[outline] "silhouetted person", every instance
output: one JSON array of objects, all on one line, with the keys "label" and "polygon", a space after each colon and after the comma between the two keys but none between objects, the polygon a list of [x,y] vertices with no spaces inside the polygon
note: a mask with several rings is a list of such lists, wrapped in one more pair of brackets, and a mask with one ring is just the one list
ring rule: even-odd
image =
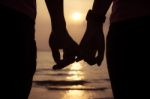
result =
[{"label": "silhouetted person", "polygon": [[[147,70],[149,70],[148,67],[150,64],[148,57],[149,57],[149,46],[150,38],[149,40],[150,28],[149,24],[150,22],[150,0],[94,0],[93,8],[88,13],[86,18],[87,20],[87,28],[84,36],[80,44],[80,53],[78,56],[79,59],[84,59],[87,63],[92,64],[90,65],[96,64],[100,65],[103,59],[104,51],[105,47],[104,40],[103,29],[102,31],[104,20],[105,22],[105,17],[106,13],[112,2],[113,2],[112,8],[112,12],[110,18],[110,24],[109,31],[107,36],[106,51],[106,55],[108,67],[109,74],[111,82],[114,98],[115,99],[134,99],[138,98],[142,99],[146,99],[148,95],[145,89],[149,84],[147,83],[147,79],[149,79]],[[95,56],[97,51],[98,51],[98,55],[97,57]]]},{"label": "silhouetted person", "polygon": [[[8,79],[11,78],[14,80],[8,82],[12,83],[9,85],[14,88],[7,89],[8,91],[8,96],[12,93],[14,94],[9,97],[12,99],[27,99],[29,95],[32,85],[32,81],[36,68],[36,54],[37,48],[36,50],[35,34],[35,30],[34,25],[35,27],[36,9],[36,0],[0,0],[0,10],[1,14],[0,15],[1,33],[1,37],[5,39],[6,39],[6,43],[5,40],[2,48],[6,48],[2,51],[5,52],[5,55],[2,59],[6,61],[5,64],[9,69],[12,73]],[[72,48],[76,49],[77,45],[71,38],[68,33],[66,29],[66,25],[63,13],[63,0],[45,0],[51,16],[52,27],[52,31],[50,39],[51,47],[54,59],[57,64],[60,60],[59,54],[58,50],[59,48],[64,49],[64,57],[68,59],[72,58],[73,60],[74,56],[74,55],[71,49]]]}]

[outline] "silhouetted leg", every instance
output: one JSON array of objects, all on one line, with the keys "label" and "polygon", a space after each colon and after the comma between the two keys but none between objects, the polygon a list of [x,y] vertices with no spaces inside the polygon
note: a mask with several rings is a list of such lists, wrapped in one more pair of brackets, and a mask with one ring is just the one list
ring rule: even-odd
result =
[{"label": "silhouetted leg", "polygon": [[149,54],[149,47],[149,35],[148,35],[150,32],[149,27],[147,24],[150,22],[149,17],[142,17],[140,18],[139,18],[118,23],[113,23],[111,24],[107,39],[107,59],[109,74],[115,99],[135,99],[140,97],[141,99],[145,99],[147,94],[145,89],[148,85],[147,83],[149,76],[148,78],[147,70],[149,65],[150,67],[150,64],[147,58]]},{"label": "silhouetted leg", "polygon": [[21,85],[22,83],[21,88],[22,88],[21,90],[25,92],[23,93],[22,94],[23,97],[28,97],[29,94],[32,86],[32,82],[33,76],[35,72],[36,68],[36,45],[34,33],[35,32],[34,29],[34,21],[30,20],[31,19],[26,18],[26,16],[22,18],[21,17],[21,21],[23,21],[21,25],[23,25],[19,28],[21,28],[19,32],[21,33],[21,37],[19,38],[22,38],[22,42],[20,46],[21,46],[21,51],[23,51],[23,52],[19,54],[21,54],[20,58],[22,59],[23,57],[23,61],[21,65],[22,66],[21,71],[22,71],[21,76]]},{"label": "silhouetted leg", "polygon": [[[5,78],[8,79],[8,83],[6,79],[2,81],[9,84],[6,85],[7,92],[4,98],[5,98],[8,96],[12,98],[13,99],[28,99],[29,94],[32,86],[32,80],[36,67],[36,46],[34,38],[34,20],[31,20],[29,17],[4,7],[0,9],[0,13],[4,13],[0,15],[1,33],[1,38],[2,36],[5,40],[3,41],[3,45],[1,45],[4,50],[3,49],[3,53],[5,53],[5,55],[3,58],[3,62],[5,62],[5,67],[7,68],[4,72],[8,74],[4,74],[9,76]],[[7,88],[8,85],[9,88]]]}]

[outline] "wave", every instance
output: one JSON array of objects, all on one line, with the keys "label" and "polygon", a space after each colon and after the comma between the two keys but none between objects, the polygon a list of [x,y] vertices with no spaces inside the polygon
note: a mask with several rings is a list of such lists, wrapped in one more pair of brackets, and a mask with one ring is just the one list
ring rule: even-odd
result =
[{"label": "wave", "polygon": [[51,85],[60,86],[60,85],[64,86],[75,85],[83,85],[87,83],[89,83],[89,82],[82,80],[69,81],[63,80],[57,80],[59,81],[55,80],[46,80],[44,81],[33,81],[33,83],[36,83],[34,84],[42,86]]},{"label": "wave", "polygon": [[90,87],[92,88],[88,87],[90,88],[85,87],[81,88],[69,88],[55,87],[49,87],[46,89],[51,90],[78,90],[91,91],[104,91],[108,89],[109,88],[104,87],[98,88],[94,88]]},{"label": "wave", "polygon": [[[111,88],[106,87],[91,87],[83,86],[84,84],[89,83],[91,83],[83,80],[73,81],[58,80],[60,81],[51,80],[47,80],[45,81],[33,81],[33,82],[36,88],[37,87],[41,86],[39,87],[43,86],[47,88],[45,89],[52,90],[77,90],[92,91],[104,91]],[[77,85],[81,85],[82,86],[77,86]],[[65,86],[67,87],[64,87]]]}]

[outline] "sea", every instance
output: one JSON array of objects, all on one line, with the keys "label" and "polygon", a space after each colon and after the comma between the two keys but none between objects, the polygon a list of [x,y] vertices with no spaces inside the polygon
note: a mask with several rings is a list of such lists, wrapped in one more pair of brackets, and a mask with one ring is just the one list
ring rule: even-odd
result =
[{"label": "sea", "polygon": [[91,66],[82,60],[78,62],[75,62],[69,65],[61,70],[53,70],[52,67],[55,63],[52,57],[52,55],[50,51],[38,51],[37,54],[37,66],[35,74],[33,78],[33,82],[32,87],[30,94],[29,99],[113,99],[113,96],[111,88],[110,80],[108,74],[107,66],[106,62],[106,58],[105,57],[102,63],[101,66],[93,65]]}]

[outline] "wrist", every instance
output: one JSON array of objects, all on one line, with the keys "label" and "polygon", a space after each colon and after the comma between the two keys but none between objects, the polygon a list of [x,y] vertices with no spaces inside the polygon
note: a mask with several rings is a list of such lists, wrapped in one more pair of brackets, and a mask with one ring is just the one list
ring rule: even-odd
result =
[{"label": "wrist", "polygon": [[67,31],[66,24],[60,24],[56,23],[58,24],[52,24],[52,30],[54,33],[61,34]]},{"label": "wrist", "polygon": [[98,14],[91,10],[89,10],[86,17],[87,22],[90,22],[97,25],[102,25],[105,21],[106,18],[105,15],[103,16],[98,15]]}]

